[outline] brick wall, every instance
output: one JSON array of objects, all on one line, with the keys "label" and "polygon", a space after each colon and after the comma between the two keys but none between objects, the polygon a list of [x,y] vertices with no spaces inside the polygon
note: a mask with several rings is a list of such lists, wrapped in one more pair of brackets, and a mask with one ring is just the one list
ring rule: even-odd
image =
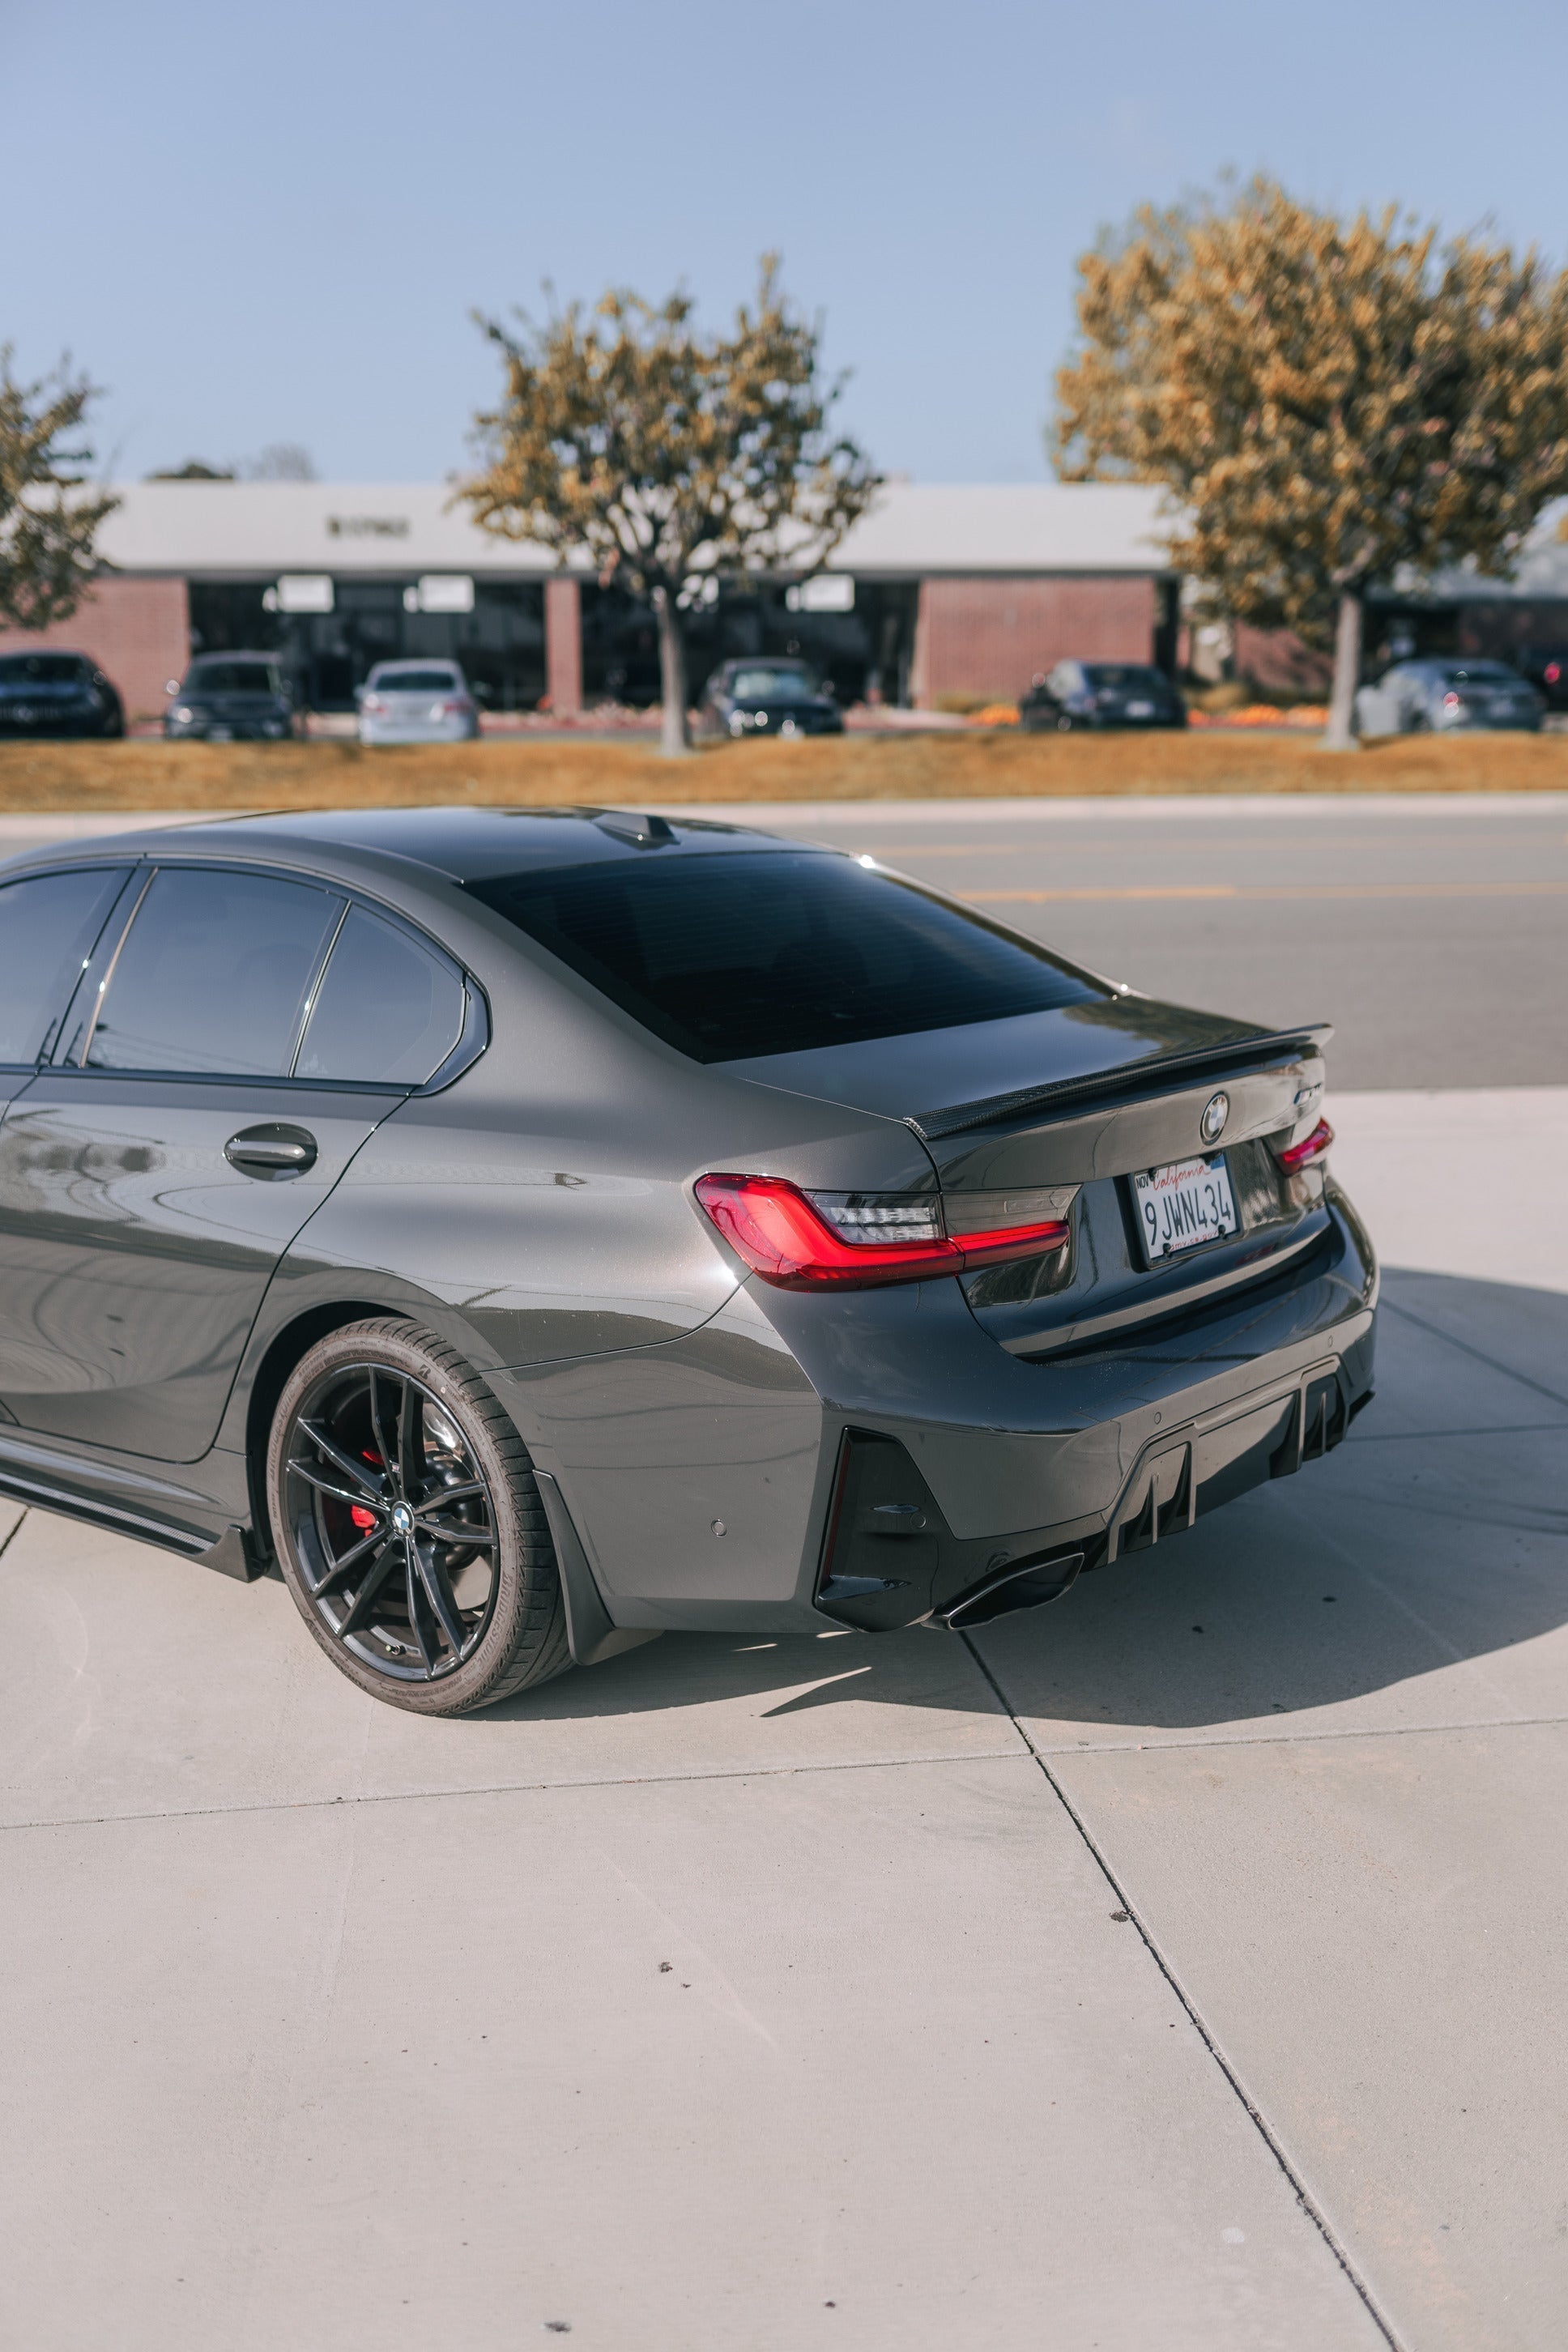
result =
[{"label": "brick wall", "polygon": [[557,575],[546,579],[544,585],[544,616],[547,686],[552,712],[559,717],[577,717],[583,710],[582,621],[580,585],[574,577]]},{"label": "brick wall", "polygon": [[911,689],[917,706],[931,708],[942,695],[958,693],[1016,698],[1026,690],[1033,677],[1064,657],[1147,661],[1152,658],[1156,614],[1156,583],[1149,576],[933,577],[921,583]]},{"label": "brick wall", "polygon": [[87,653],[120,689],[128,720],[162,714],[165,701],[165,681],[182,675],[189,656],[188,598],[184,581],[109,576],[97,580],[72,617],[37,633],[0,628],[0,652],[26,651],[47,647]]}]

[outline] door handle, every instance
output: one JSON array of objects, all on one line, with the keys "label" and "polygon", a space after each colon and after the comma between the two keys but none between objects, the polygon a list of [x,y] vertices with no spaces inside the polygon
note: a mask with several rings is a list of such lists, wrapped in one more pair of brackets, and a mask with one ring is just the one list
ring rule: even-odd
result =
[{"label": "door handle", "polygon": [[233,1136],[224,1147],[224,1158],[240,1172],[267,1181],[304,1174],[313,1166],[319,1154],[315,1138],[303,1128],[279,1123],[266,1123],[245,1129]]}]

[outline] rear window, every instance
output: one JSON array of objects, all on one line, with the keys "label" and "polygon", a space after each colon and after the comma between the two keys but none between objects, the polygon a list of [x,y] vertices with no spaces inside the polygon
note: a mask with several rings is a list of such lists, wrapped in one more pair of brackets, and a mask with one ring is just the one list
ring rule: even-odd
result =
[{"label": "rear window", "polygon": [[1097,688],[1134,688],[1152,690],[1163,688],[1167,684],[1162,673],[1148,666],[1103,664],[1085,664],[1085,674],[1089,683]]},{"label": "rear window", "polygon": [[29,654],[0,657],[0,685],[72,684],[81,682],[89,674],[89,666],[82,657],[69,655]]},{"label": "rear window", "polygon": [[1104,992],[1045,950],[907,884],[828,852],[715,855],[658,864],[595,866],[469,883],[471,893],[518,926],[657,1034],[700,1062],[721,1062],[990,1021],[1103,998]]},{"label": "rear window", "polygon": [[374,675],[371,682],[375,690],[384,693],[390,692],[446,693],[455,689],[458,682],[454,673],[445,669],[425,668],[381,672]]},{"label": "rear window", "polygon": [[815,680],[808,673],[792,667],[748,667],[733,675],[729,690],[732,697],[741,700],[784,702],[803,702],[813,698],[816,689]]},{"label": "rear window", "polygon": [[273,666],[259,662],[215,659],[194,663],[184,684],[185,692],[268,694],[275,695],[281,692],[280,674]]}]

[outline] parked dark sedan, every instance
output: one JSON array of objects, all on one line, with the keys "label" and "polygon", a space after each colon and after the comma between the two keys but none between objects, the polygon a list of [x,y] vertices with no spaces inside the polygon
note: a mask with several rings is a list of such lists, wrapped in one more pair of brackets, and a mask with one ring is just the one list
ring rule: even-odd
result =
[{"label": "parked dark sedan", "polygon": [[721,824],[616,812],[403,809],[227,821],[32,856],[0,871],[0,1491],[162,1544],[244,1579],[275,1559],[314,1640],[363,1690],[425,1714],[460,1714],[671,1627],[749,1633],[972,1623],[1058,1597],[1085,1570],[1166,1540],[1233,1496],[1327,1452],[1370,1397],[1377,1276],[1363,1230],[1327,1172],[1322,1026],[1274,1031],[1145,999],[872,862]]},{"label": "parked dark sedan", "polygon": [[1026,730],[1070,730],[1076,728],[1184,727],[1188,723],[1185,706],[1172,682],[1152,665],[1084,661],[1062,660],[1035,684],[1020,705],[1020,725]]},{"label": "parked dark sedan", "polygon": [[295,731],[294,704],[276,657],[270,654],[237,652],[202,656],[193,660],[183,680],[169,682],[168,690],[173,699],[163,718],[165,738],[212,740],[286,739]]},{"label": "parked dark sedan", "polygon": [[710,677],[698,710],[698,732],[704,735],[738,737],[763,733],[785,737],[843,731],[843,716],[837,703],[807,664],[783,658],[751,657],[725,662]]},{"label": "parked dark sedan", "polygon": [[118,690],[89,656],[72,652],[39,651],[0,656],[0,735],[94,737],[122,737],[125,726],[123,708]]}]

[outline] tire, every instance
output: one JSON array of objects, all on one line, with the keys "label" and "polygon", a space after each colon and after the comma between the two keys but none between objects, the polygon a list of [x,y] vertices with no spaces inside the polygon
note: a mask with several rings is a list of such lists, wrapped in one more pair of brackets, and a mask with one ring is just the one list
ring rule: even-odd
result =
[{"label": "tire", "polygon": [[564,1608],[547,1519],[525,1444],[475,1369],[432,1331],[391,1317],[356,1323],[326,1336],[305,1354],[287,1382],[274,1414],[267,1457],[267,1494],[275,1549],[289,1589],[312,1635],[341,1672],[372,1696],[409,1711],[437,1717],[465,1716],[550,1679],[570,1665]]}]

